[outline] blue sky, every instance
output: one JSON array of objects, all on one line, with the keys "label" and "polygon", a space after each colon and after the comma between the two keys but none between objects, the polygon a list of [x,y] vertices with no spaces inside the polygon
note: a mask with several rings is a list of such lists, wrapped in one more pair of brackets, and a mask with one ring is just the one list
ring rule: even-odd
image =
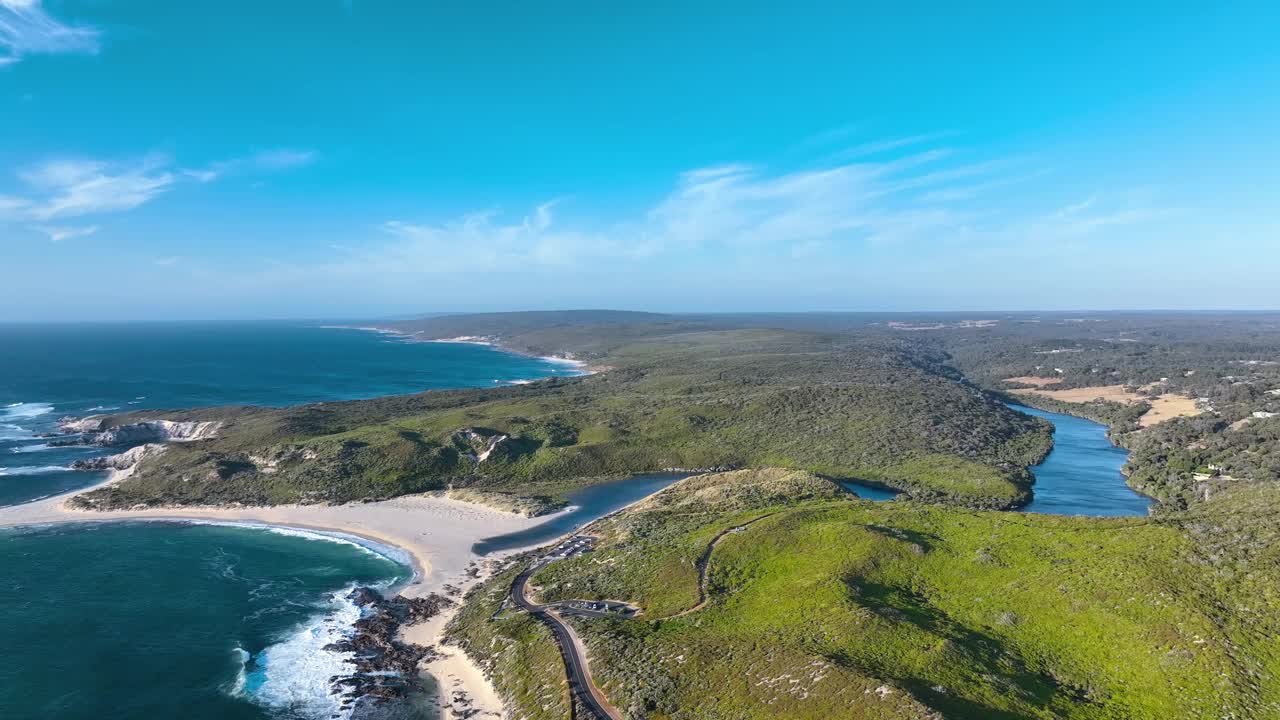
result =
[{"label": "blue sky", "polygon": [[429,311],[602,307],[662,310],[924,310],[1280,307],[1280,56],[1274,34],[1280,15],[1273,3],[784,3],[586,3],[414,3],[367,0],[189,3],[130,0],[0,0],[0,320],[358,316]]}]

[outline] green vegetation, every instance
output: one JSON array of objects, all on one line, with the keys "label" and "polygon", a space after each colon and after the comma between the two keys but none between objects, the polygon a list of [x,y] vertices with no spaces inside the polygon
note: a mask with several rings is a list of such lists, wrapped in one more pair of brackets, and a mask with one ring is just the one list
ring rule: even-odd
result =
[{"label": "green vegetation", "polygon": [[[586,311],[439,317],[399,325],[425,339],[479,334],[522,352],[573,355],[612,369],[596,376],[510,388],[444,392],[282,409],[230,408],[164,413],[164,419],[224,421],[217,439],[173,445],[123,482],[76,498],[84,506],[314,502],[343,502],[448,488],[460,498],[533,512],[556,503],[567,491],[599,479],[669,468],[749,468],[692,478],[593,527],[603,537],[595,553],[544,567],[533,580],[545,600],[584,598],[626,600],[644,609],[637,619],[574,620],[589,647],[595,677],[630,718],[722,720],[756,718],[1280,718],[1280,318],[1263,315],[1004,314],[990,317],[859,314],[679,316]],[[1049,426],[1004,407],[1005,400],[1099,419],[1130,452],[1129,483],[1162,501],[1151,518],[1103,519],[1000,513],[1029,499],[1032,465],[1049,449]],[[472,592],[449,632],[490,672],[517,717],[552,720],[570,716],[563,669],[549,632],[524,614],[498,608],[526,557]],[[1063,388],[1121,385],[1148,397],[1171,393],[1198,399],[1204,414],[1139,427],[1145,404],[1080,403],[1007,395],[1009,377],[1055,377]],[[906,491],[898,501],[869,504],[840,491],[827,478],[873,481]],[[112,417],[118,425],[156,414]]]},{"label": "green vegetation", "polygon": [[873,480],[920,497],[977,507],[1008,508],[1028,501],[1031,476],[1025,467],[1041,458],[1050,445],[1048,424],[1014,412],[956,379],[927,356],[910,353],[890,343],[844,343],[814,333],[756,329],[704,331],[633,323],[610,328],[579,326],[549,328],[553,336],[590,335],[590,347],[608,347],[609,372],[585,378],[546,381],[512,388],[444,392],[280,409],[225,408],[163,414],[168,419],[220,419],[226,423],[215,440],[174,445],[127,480],[77,498],[88,507],[184,504],[343,502],[455,487],[522,495],[553,494],[596,479],[669,468],[794,467],[834,477]]},{"label": "green vegetation", "polygon": [[[1270,535],[1252,538],[1256,554],[1245,567],[1214,561],[1198,532],[1222,539],[1225,513],[1166,521],[1075,518],[974,511],[911,502],[861,503],[806,472],[760,471],[716,474],[685,480],[651,499],[589,528],[602,537],[595,553],[548,566],[534,577],[544,601],[573,597],[626,599],[643,607],[635,620],[574,620],[589,649],[593,673],[614,703],[634,718],[822,718],[901,717],[992,718],[1257,718],[1277,716],[1277,554]],[[474,614],[459,618],[452,630],[487,664],[518,715],[543,718],[513,690],[531,677],[524,668],[498,667],[489,646],[510,654],[522,615],[494,622]],[[708,604],[692,612],[699,602],[698,559],[723,531],[741,527],[722,536],[708,560]],[[507,576],[482,587],[476,595],[496,594]],[[1238,539],[1252,523],[1226,532]]]},{"label": "green vegetation", "polygon": [[1133,487],[1164,502],[1165,512],[1188,508],[1214,487],[1233,483],[1280,482],[1280,323],[1280,318],[1269,314],[1143,314],[1100,313],[1083,316],[1006,316],[997,327],[977,331],[940,333],[912,340],[920,349],[933,348],[973,381],[993,392],[1009,389],[1006,378],[1030,376],[1057,379],[1056,389],[1120,384],[1142,395],[1174,394],[1197,399],[1203,415],[1173,419],[1140,430],[1137,421],[1147,406],[1109,403],[1065,403],[1041,397],[1016,396],[1015,401],[1054,411],[1081,415],[1110,425],[1114,442],[1132,451],[1127,471]]}]

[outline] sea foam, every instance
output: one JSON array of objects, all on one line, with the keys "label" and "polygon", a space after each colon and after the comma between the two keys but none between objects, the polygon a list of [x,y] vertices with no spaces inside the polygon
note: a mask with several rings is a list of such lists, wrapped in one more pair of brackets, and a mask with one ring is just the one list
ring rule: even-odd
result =
[{"label": "sea foam", "polygon": [[354,623],[361,618],[361,610],[349,597],[352,586],[331,594],[326,612],[291,630],[277,642],[265,648],[255,658],[236,647],[243,666],[232,691],[262,706],[305,718],[350,718],[350,708],[342,708],[342,697],[334,691],[331,678],[351,676],[355,672],[354,653],[326,650],[328,646],[355,634]]},{"label": "sea foam", "polygon": [[251,522],[244,522],[209,520],[189,520],[190,524],[234,527],[262,531],[284,536],[301,538],[307,540],[329,542],[351,546],[363,552],[382,558],[411,569],[416,573],[416,568],[412,557],[408,552],[397,547],[376,542],[363,537],[343,532],[326,530],[316,530]]},{"label": "sea foam", "polygon": [[7,440],[17,440],[30,439],[33,435],[24,428],[18,425],[9,423],[0,423],[0,441]]},{"label": "sea foam", "polygon": [[0,476],[11,476],[34,475],[45,474],[57,472],[71,471],[70,467],[50,465],[52,466],[24,466],[0,468]]},{"label": "sea foam", "polygon": [[0,409],[0,418],[9,419],[27,419],[41,416],[49,413],[53,411],[53,405],[48,403],[32,403],[18,402],[6,406]]},{"label": "sea foam", "polygon": [[[354,635],[356,622],[363,612],[349,596],[355,585],[329,595],[326,611],[291,630],[274,643],[253,656],[239,647],[235,648],[241,667],[229,690],[234,695],[245,697],[262,706],[303,718],[350,718],[351,707],[343,708],[341,696],[333,691],[332,682],[333,677],[349,677],[355,673],[354,654],[324,649],[334,643]],[[350,534],[250,523],[197,520],[190,524],[223,526],[250,529],[309,540],[342,544],[407,567],[413,567],[411,556],[405,551]],[[391,586],[394,581],[372,586],[379,589]]]}]

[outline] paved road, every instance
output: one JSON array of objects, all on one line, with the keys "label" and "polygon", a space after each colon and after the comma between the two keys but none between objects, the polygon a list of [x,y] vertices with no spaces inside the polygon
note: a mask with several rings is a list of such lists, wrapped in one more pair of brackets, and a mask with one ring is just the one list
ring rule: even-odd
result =
[{"label": "paved road", "polygon": [[521,573],[512,584],[511,598],[514,603],[550,627],[557,641],[567,672],[570,690],[573,696],[586,707],[594,720],[623,720],[621,714],[611,706],[601,691],[593,685],[581,644],[573,631],[563,620],[543,606],[531,602],[526,595],[527,581],[541,565],[535,565]]}]

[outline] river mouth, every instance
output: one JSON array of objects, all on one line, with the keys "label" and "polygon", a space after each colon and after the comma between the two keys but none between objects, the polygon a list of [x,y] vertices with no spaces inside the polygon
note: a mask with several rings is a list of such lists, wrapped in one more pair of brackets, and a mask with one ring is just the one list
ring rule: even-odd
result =
[{"label": "river mouth", "polygon": [[1153,501],[1129,488],[1121,470],[1128,458],[1128,451],[1114,445],[1108,440],[1106,426],[1089,420],[1014,404],[1009,404],[1014,410],[1050,421],[1054,426],[1054,448],[1041,463],[1030,468],[1034,475],[1033,500],[1021,511],[1032,513],[1103,517],[1147,516]]},{"label": "river mouth", "polygon": [[689,477],[690,473],[664,473],[640,473],[627,478],[589,486],[568,494],[569,508],[551,515],[547,521],[525,530],[482,539],[472,546],[472,552],[481,557],[492,553],[532,547],[546,543],[577,528],[657,492],[684,478]]}]

